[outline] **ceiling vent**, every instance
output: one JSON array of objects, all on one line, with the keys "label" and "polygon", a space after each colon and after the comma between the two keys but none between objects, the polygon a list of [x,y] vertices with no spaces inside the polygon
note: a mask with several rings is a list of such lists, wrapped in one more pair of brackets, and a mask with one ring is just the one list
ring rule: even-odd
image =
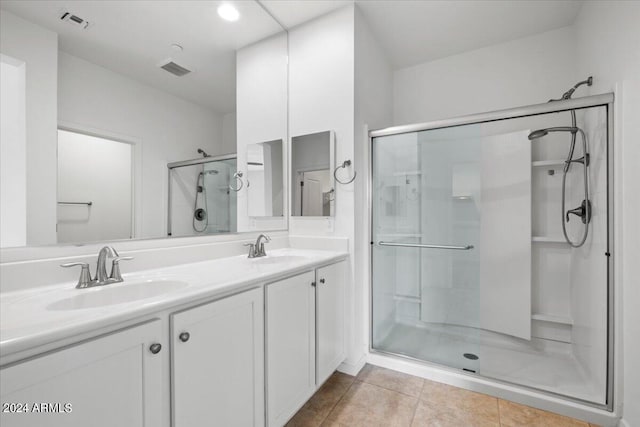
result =
[{"label": "ceiling vent", "polygon": [[171,59],[168,59],[159,64],[159,67],[172,74],[176,76],[181,77],[191,72],[192,71],[185,67],[178,64]]},{"label": "ceiling vent", "polygon": [[91,25],[90,22],[78,16],[73,14],[66,11],[63,11],[60,16],[60,21],[65,21],[74,26],[78,27],[82,29],[87,29]]}]

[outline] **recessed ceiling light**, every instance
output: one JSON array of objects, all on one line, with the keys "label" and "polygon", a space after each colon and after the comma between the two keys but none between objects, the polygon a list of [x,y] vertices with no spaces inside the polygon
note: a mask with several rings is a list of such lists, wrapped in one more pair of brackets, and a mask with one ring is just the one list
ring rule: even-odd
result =
[{"label": "recessed ceiling light", "polygon": [[228,3],[224,3],[218,7],[217,11],[220,17],[225,20],[233,22],[239,19],[240,15],[237,9],[232,5]]}]

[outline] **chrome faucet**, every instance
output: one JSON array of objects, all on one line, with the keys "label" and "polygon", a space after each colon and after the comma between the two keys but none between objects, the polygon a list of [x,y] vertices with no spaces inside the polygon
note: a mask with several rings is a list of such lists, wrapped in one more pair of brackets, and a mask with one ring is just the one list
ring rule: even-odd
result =
[{"label": "chrome faucet", "polygon": [[118,253],[113,247],[109,246],[104,246],[100,251],[98,255],[95,280],[99,283],[104,283],[105,285],[109,278],[107,275],[106,267],[106,263],[107,257],[111,258],[115,258],[119,257]]},{"label": "chrome faucet", "polygon": [[247,243],[243,246],[249,246],[249,251],[248,258],[264,257],[266,254],[264,243],[267,242],[267,243],[271,241],[270,237],[264,234],[260,234],[257,238],[256,243]]},{"label": "chrome faucet", "polygon": [[[118,283],[123,281],[119,266],[119,261],[124,260],[130,260],[134,257],[120,257],[115,249],[109,246],[105,246],[100,251],[98,257],[96,275],[94,279],[91,278],[90,268],[88,263],[80,262],[73,262],[60,265],[66,268],[76,266],[82,266],[80,277],[76,286],[79,289],[105,285],[113,283]],[[112,264],[111,273],[107,277],[106,264],[108,258],[112,258]]]}]

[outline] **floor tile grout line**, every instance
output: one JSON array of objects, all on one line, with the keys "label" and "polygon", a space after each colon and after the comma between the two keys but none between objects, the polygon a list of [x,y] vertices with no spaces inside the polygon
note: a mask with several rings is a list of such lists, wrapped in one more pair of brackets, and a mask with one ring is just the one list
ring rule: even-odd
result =
[{"label": "floor tile grout line", "polygon": [[[395,392],[403,395],[406,396],[414,398],[420,398],[420,393],[416,396],[411,395],[404,392],[386,387],[385,386],[373,383],[363,380],[355,380],[357,381],[378,387],[386,390],[389,391]],[[423,380],[423,384],[421,387],[421,392],[424,387],[424,379],[423,379],[419,377],[415,377]]]},{"label": "floor tile grout line", "polygon": [[415,420],[416,412],[417,414],[417,409],[421,402],[422,398],[422,393],[423,393],[426,382],[423,380],[421,389],[418,397],[416,403],[411,420],[409,427],[413,426]]},{"label": "floor tile grout line", "polygon": [[351,383],[341,395],[339,399],[335,402],[329,411],[327,411],[327,415],[325,415],[320,424],[322,425],[329,417],[329,416],[337,406],[343,399],[356,382],[356,377],[354,377],[354,379]]}]

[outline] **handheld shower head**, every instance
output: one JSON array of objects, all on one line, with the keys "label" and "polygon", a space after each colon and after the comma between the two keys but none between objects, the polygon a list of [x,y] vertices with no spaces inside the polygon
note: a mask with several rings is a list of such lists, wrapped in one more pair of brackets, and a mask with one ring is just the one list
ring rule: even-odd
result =
[{"label": "handheld shower head", "polygon": [[546,136],[549,132],[569,132],[574,134],[579,131],[577,127],[566,126],[568,127],[555,127],[536,130],[532,132],[528,135],[528,140],[532,140]]},{"label": "handheld shower head", "polygon": [[546,129],[540,129],[532,132],[528,135],[528,139],[531,140],[543,137],[547,135],[548,134],[548,130]]},{"label": "handheld shower head", "polygon": [[581,81],[576,84],[566,92],[564,93],[560,99],[551,99],[547,102],[549,102],[572,99],[571,98],[576,89],[583,85],[592,86],[593,82],[593,78],[594,77],[590,76],[586,79],[587,80]]}]

